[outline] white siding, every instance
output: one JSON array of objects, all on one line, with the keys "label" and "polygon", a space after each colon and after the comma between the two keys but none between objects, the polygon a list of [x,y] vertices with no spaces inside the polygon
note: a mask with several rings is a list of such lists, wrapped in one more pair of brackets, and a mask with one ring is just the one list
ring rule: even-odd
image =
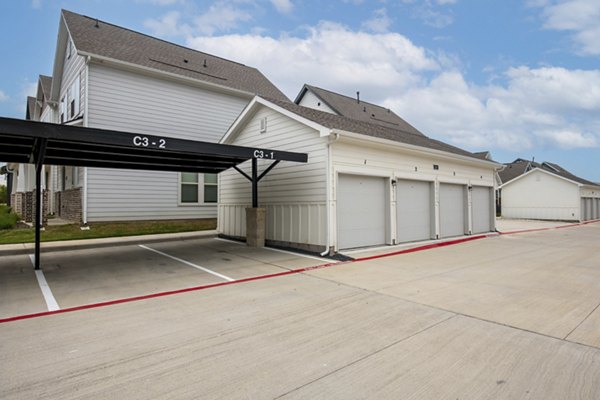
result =
[{"label": "white siding", "polygon": [[165,80],[95,64],[89,66],[89,118],[88,122],[90,127],[109,129],[194,140],[217,142],[224,134],[250,100],[211,91],[173,81]]},{"label": "white siding", "polygon": [[[105,169],[99,170],[95,168],[88,168],[88,220],[93,221],[138,220],[155,220],[197,218],[216,218],[216,206],[212,204],[208,205],[178,206],[178,173],[156,171],[149,173],[145,171],[131,171],[112,169]],[[152,179],[148,179],[150,173]],[[91,175],[95,179],[89,179]]]},{"label": "white siding", "polygon": [[[326,176],[327,138],[320,138],[317,131],[263,106],[253,116],[234,140],[233,144],[243,146],[267,148],[278,150],[308,153],[308,164],[282,162],[261,180],[258,186],[258,205],[267,209],[267,225],[266,240],[272,240],[321,246],[325,246],[326,209]],[[233,169],[220,174],[219,205],[219,231],[227,235],[245,237],[245,208],[251,206],[251,183]],[[260,133],[260,120],[267,117],[267,133]],[[259,171],[264,170],[271,162],[259,160]],[[249,174],[251,170],[250,161],[242,165],[242,169]]]},{"label": "white siding", "polygon": [[[220,139],[248,102],[248,99],[240,98],[182,84],[91,63],[89,67],[88,126],[98,128],[119,130],[168,137],[215,142]],[[113,220],[200,218],[213,218],[217,216],[217,204],[179,205],[179,174],[169,172],[135,171],[89,168],[88,173],[88,221]]]},{"label": "white siding", "polygon": [[310,108],[326,112],[337,115],[337,113],[332,109],[324,102],[320,99],[312,92],[310,90],[305,93],[300,102],[299,105]]},{"label": "white siding", "polygon": [[553,220],[580,220],[580,193],[579,188],[576,184],[540,171],[534,171],[502,187],[502,217],[509,218]]}]

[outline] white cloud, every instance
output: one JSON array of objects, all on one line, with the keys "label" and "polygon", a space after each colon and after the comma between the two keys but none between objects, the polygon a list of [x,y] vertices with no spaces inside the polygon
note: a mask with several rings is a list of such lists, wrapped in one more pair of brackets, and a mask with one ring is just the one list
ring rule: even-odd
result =
[{"label": "white cloud", "polygon": [[439,69],[438,64],[423,48],[416,46],[403,36],[395,33],[373,34],[352,31],[341,25],[323,21],[316,27],[307,28],[305,37],[284,36],[277,38],[254,35],[231,35],[215,37],[197,37],[189,40],[188,45],[196,49],[245,63],[257,67],[289,96],[293,97],[304,82],[340,90],[348,94],[365,89],[390,94],[414,84],[420,79],[419,72]]},{"label": "white cloud", "polygon": [[279,12],[285,14],[289,14],[293,10],[294,6],[291,0],[270,0],[273,5],[277,10]]},{"label": "white cloud", "polygon": [[32,8],[37,9],[41,9],[42,7],[42,0],[32,0],[31,3]]},{"label": "white cloud", "polygon": [[294,98],[305,82],[351,96],[358,90],[364,99],[390,108],[428,135],[471,150],[499,148],[516,151],[540,147],[559,148],[600,147],[600,70],[572,70],[554,67],[535,68],[519,66],[500,72],[494,84],[478,85],[468,82],[460,71],[460,60],[443,53],[434,53],[416,45],[400,34],[357,32],[339,24],[328,22],[322,22],[298,35],[283,35],[277,38],[258,35],[230,35],[190,38],[187,44],[193,48],[247,64],[259,69],[289,97]]},{"label": "white cloud", "polygon": [[573,32],[572,39],[576,46],[576,51],[585,55],[600,55],[600,1],[596,0],[560,0],[551,2],[547,1],[538,1],[529,3],[530,6],[541,7],[544,20],[544,27],[548,29]]},{"label": "white cloud", "polygon": [[163,15],[159,20],[151,19],[144,21],[144,25],[152,31],[156,36],[171,36],[186,35],[191,33],[191,27],[188,25],[180,21],[180,13],[176,11],[173,11]]},{"label": "white cloud", "polygon": [[218,2],[209,7],[209,9],[203,14],[195,18],[195,27],[197,31],[203,34],[211,35],[217,32],[225,32],[235,28],[239,25],[240,22],[244,22],[252,20],[252,15],[245,11],[230,4],[223,2]]},{"label": "white cloud", "polygon": [[8,101],[9,100],[9,96],[5,94],[1,89],[0,92],[0,102]]},{"label": "white cloud", "polygon": [[362,23],[362,27],[373,32],[382,33],[387,32],[392,22],[392,20],[388,17],[387,12],[385,8],[380,8],[382,9],[375,10],[372,18]]}]

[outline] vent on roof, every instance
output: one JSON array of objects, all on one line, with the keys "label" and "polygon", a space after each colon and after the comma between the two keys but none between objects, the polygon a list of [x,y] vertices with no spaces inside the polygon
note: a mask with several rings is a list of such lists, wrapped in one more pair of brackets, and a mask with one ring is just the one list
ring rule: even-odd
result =
[{"label": "vent on roof", "polygon": [[204,59],[203,66],[205,69],[207,66],[207,61],[208,60]]},{"label": "vent on roof", "polygon": [[357,103],[360,104],[360,92],[358,91],[356,92],[357,98]]},{"label": "vent on roof", "polygon": [[99,21],[96,17],[95,22],[94,28],[95,26],[95,28],[99,28]]}]

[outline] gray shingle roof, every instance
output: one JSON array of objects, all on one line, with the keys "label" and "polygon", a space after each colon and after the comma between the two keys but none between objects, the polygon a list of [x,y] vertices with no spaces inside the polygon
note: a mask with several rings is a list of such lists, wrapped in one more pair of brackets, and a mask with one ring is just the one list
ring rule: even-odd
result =
[{"label": "gray shingle roof", "polygon": [[250,93],[288,101],[287,97],[276,87],[258,70],[248,66],[184,47],[86,16],[63,10],[62,15],[78,52],[104,57],[161,71],[191,78]]},{"label": "gray shingle roof", "polygon": [[295,102],[298,104],[308,89],[312,92],[336,112],[340,115],[346,117],[353,119],[404,131],[413,134],[426,136],[411,125],[389,109],[363,101],[358,102],[357,99],[346,96],[313,86],[305,84],[297,97]]},{"label": "gray shingle roof", "polygon": [[576,182],[585,185],[598,186],[598,184],[579,177],[571,173],[557,164],[548,162],[542,162],[541,164],[533,161],[530,161],[519,158],[512,162],[505,164],[505,169],[499,172],[502,183],[504,184],[531,170],[532,169],[537,168]]},{"label": "gray shingle roof", "polygon": [[474,154],[459,148],[425,136],[422,134],[417,134],[398,129],[390,128],[376,124],[329,113],[305,107],[289,102],[284,102],[273,99],[265,99],[293,113],[331,129],[337,129],[373,137],[390,140],[420,147],[436,150],[473,158],[478,159]]}]

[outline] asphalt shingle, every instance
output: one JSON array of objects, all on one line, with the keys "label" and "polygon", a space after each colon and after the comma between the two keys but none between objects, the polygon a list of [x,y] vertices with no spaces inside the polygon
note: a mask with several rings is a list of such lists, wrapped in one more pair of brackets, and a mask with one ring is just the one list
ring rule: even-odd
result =
[{"label": "asphalt shingle", "polygon": [[63,10],[62,15],[73,40],[74,45],[78,52],[109,58],[123,62],[191,78],[250,93],[269,97],[284,101],[290,100],[259,71],[254,68],[205,53],[187,48],[102,21],[65,10]]}]

